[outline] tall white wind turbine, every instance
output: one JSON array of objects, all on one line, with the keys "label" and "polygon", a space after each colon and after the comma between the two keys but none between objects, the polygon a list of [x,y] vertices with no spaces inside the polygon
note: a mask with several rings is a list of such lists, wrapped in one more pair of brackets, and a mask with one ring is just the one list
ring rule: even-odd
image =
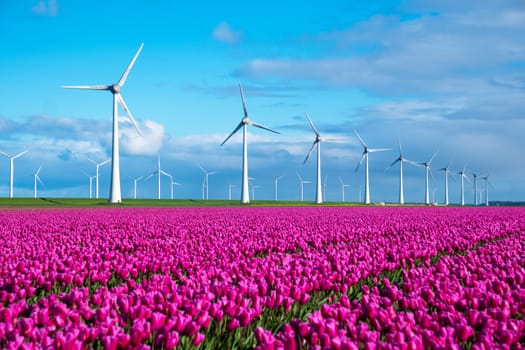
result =
[{"label": "tall white wind turbine", "polygon": [[121,203],[120,171],[119,150],[118,113],[118,103],[123,108],[139,134],[142,135],[140,130],[137,124],[120,93],[121,90],[125,83],[129,73],[135,62],[143,47],[142,43],[118,82],[111,85],[72,86],[62,86],[62,88],[73,89],[102,90],[110,91],[113,96],[113,120],[112,143],[112,163],[110,189],[109,203]]},{"label": "tall white wind turbine", "polygon": [[209,175],[213,175],[217,173],[216,171],[210,172],[209,172],[200,165],[199,166],[199,167],[202,171],[204,173],[203,188],[203,200],[204,198],[204,189],[205,191],[205,199],[207,200],[210,198],[208,197],[209,191]]},{"label": "tall white wind turbine", "polygon": [[368,147],[360,136],[354,128],[354,133],[355,133],[359,141],[363,147],[363,151],[361,159],[356,168],[355,172],[357,172],[364,159],[365,161],[365,195],[364,204],[370,204],[370,197],[369,174],[369,163],[368,159],[369,157],[369,153],[379,152],[384,151],[390,151],[390,148],[384,149],[372,149]]},{"label": "tall white wind turbine", "polygon": [[307,181],[303,180],[301,176],[300,176],[298,172],[297,175],[299,179],[300,183],[301,195],[301,203],[304,199],[304,184],[308,184],[312,183],[311,181]]},{"label": "tall white wind turbine", "polygon": [[476,207],[478,205],[478,201],[477,194],[478,193],[477,186],[477,177],[480,175],[471,171],[470,171],[470,172],[473,177],[473,182],[474,198],[474,202],[473,202]]},{"label": "tall white wind turbine", "polygon": [[416,163],[407,159],[403,156],[402,147],[400,141],[401,140],[398,140],[399,148],[399,157],[395,160],[389,165],[389,168],[399,162],[399,204],[403,204],[405,203],[404,198],[404,192],[403,171],[403,163],[405,162],[416,166],[419,167],[419,164]]},{"label": "tall white wind turbine", "polygon": [[469,178],[467,177],[466,172],[467,168],[467,164],[465,163],[464,167],[462,168],[463,169],[456,174],[461,175],[461,205],[463,206],[465,205],[464,196],[464,179],[465,179],[469,182],[471,182]]},{"label": "tall white wind turbine", "polygon": [[43,164],[41,164],[38,169],[33,175],[34,179],[34,197],[36,200],[37,196],[37,181],[41,183],[43,186],[43,183],[39,176],[40,170],[41,172],[42,165]]},{"label": "tall white wind turbine", "polygon": [[339,176],[339,181],[341,185],[342,195],[342,202],[345,202],[345,188],[347,187],[351,187],[351,185],[349,184],[344,184],[344,183],[340,177]]},{"label": "tall white wind turbine", "polygon": [[432,175],[432,172],[430,166],[432,162],[438,153],[437,150],[430,159],[429,161],[418,163],[421,165],[425,166],[425,204],[428,205],[430,204],[429,187],[429,174]]},{"label": "tall white wind turbine", "polygon": [[317,166],[316,189],[316,204],[322,204],[323,200],[322,190],[321,167],[321,142],[326,141],[338,141],[334,139],[322,138],[319,132],[315,126],[307,113],[304,113],[316,137],[309,151],[304,160],[303,164],[305,164],[313,150],[317,144]]},{"label": "tall white wind turbine", "polygon": [[247,136],[247,126],[250,125],[262,129],[275,133],[280,134],[276,131],[256,123],[249,119],[245,101],[244,96],[243,89],[241,84],[239,84],[240,91],[243,107],[243,111],[244,115],[240,122],[232,132],[221,144],[221,146],[225,144],[230,138],[242,128],[243,130],[243,153],[242,176],[241,199],[241,203],[249,203],[248,171]]},{"label": "tall white wind turbine", "polygon": [[450,170],[450,165],[451,163],[450,160],[446,167],[439,169],[440,171],[444,171],[445,175],[445,199],[444,203],[445,205],[449,205],[449,201],[448,184],[448,176],[452,174]]},{"label": "tall white wind turbine", "polygon": [[279,180],[283,178],[283,175],[279,176],[274,178],[274,187],[275,201],[279,200],[278,199],[278,184]]},{"label": "tall white wind turbine", "polygon": [[13,156],[11,156],[4,152],[0,151],[0,153],[10,160],[10,182],[9,197],[13,199],[14,175],[14,161],[15,159],[20,157],[29,151],[29,149],[28,149]]},{"label": "tall white wind turbine", "polygon": [[489,179],[489,175],[487,175],[485,176],[480,178],[480,179],[485,181],[485,206],[489,206],[489,187],[490,183],[488,179]]},{"label": "tall white wind turbine", "polygon": [[98,163],[84,155],[87,160],[95,165],[96,169],[95,182],[95,198],[98,199],[99,197],[99,168],[104,165],[109,163],[111,160],[112,159],[108,159],[102,162]]}]

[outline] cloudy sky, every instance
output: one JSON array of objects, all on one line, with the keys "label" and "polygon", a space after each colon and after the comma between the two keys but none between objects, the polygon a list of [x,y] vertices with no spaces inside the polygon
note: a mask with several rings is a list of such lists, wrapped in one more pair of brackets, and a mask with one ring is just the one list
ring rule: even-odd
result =
[{"label": "cloudy sky", "polygon": [[[279,183],[279,198],[297,199],[301,196],[297,172],[306,180],[315,181],[315,156],[302,165],[314,137],[303,113],[308,112],[322,135],[345,140],[322,145],[323,181],[326,174],[326,201],[341,200],[341,179],[352,186],[346,189],[346,199],[357,200],[364,180],[363,168],[355,171],[363,150],[352,130],[356,129],[371,148],[393,148],[390,152],[371,154],[370,162],[372,202],[398,200],[398,166],[386,169],[398,156],[398,139],[402,144],[405,158],[418,162],[426,161],[437,151],[429,190],[436,201],[444,201],[444,173],[438,170],[450,163],[456,173],[465,165],[475,173],[491,175],[490,200],[525,200],[525,4],[522,0],[408,1],[376,1],[366,5],[361,1],[266,1],[261,3],[200,1],[144,1],[4,0],[0,2],[0,151],[13,155],[30,148],[29,152],[15,161],[15,196],[33,196],[33,175],[42,162],[40,197],[89,196],[89,178],[96,170],[86,157],[102,162],[110,157],[112,102],[109,92],[60,89],[60,85],[109,84],[116,82],[142,42],[144,47],[121,93],[144,132],[139,137],[121,109],[121,165],[123,198],[133,196],[133,179],[151,173],[156,169],[156,155],[160,152],[162,167],[183,185],[175,187],[176,198],[200,198],[203,174],[198,165],[218,173],[210,176],[209,198],[228,198],[228,184],[232,184],[233,198],[240,198],[241,135],[219,145],[243,117],[238,84],[243,83],[249,115],[254,121],[282,132],[279,136],[251,128],[249,136],[249,165],[257,199],[273,199],[275,176],[284,176]],[[405,200],[411,202],[424,201],[425,169],[405,166]],[[0,160],[0,196],[8,196],[9,160],[3,156]],[[138,184],[138,197],[156,197],[156,182],[152,179]],[[100,196],[109,196],[109,164],[100,168]],[[450,183],[450,200],[459,203],[461,182],[457,176]],[[305,200],[314,200],[314,185],[305,183]],[[162,178],[162,198],[170,197],[168,178]],[[473,202],[473,186],[466,182],[466,201]]]}]

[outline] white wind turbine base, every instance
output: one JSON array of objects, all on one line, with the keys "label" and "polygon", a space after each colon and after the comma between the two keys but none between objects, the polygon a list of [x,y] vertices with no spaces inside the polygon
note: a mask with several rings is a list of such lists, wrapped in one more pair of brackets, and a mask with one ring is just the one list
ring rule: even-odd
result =
[{"label": "white wind turbine base", "polygon": [[4,152],[0,151],[0,153],[10,160],[10,178],[9,197],[13,199],[14,191],[14,160],[29,152],[29,149],[12,156],[11,156]]},{"label": "white wind turbine base", "polygon": [[370,197],[369,174],[369,168],[368,161],[369,153],[385,151],[389,151],[392,149],[372,149],[368,148],[368,147],[360,136],[354,128],[354,133],[355,133],[359,141],[363,147],[363,151],[361,159],[357,166],[355,171],[357,172],[364,159],[365,161],[365,195],[364,204],[370,204]]},{"label": "white wind turbine base", "polygon": [[110,85],[71,86],[62,86],[62,88],[73,89],[101,90],[110,91],[113,96],[113,119],[112,142],[112,163],[109,203],[120,203],[122,200],[121,196],[120,175],[119,147],[118,116],[118,105],[119,103],[133,124],[140,136],[141,134],[140,130],[137,124],[120,93],[121,90],[125,83],[129,73],[135,62],[143,47],[143,44],[141,44],[135,55],[117,83]]},{"label": "white wind turbine base", "polygon": [[321,142],[326,141],[338,141],[334,139],[322,138],[319,132],[315,126],[307,113],[304,113],[316,137],[309,151],[304,160],[303,164],[305,164],[313,150],[317,144],[317,165],[316,188],[316,204],[322,204],[323,200],[321,176]]},{"label": "white wind turbine base", "polygon": [[399,157],[390,164],[388,168],[392,167],[394,165],[399,162],[400,163],[399,182],[399,204],[403,204],[405,203],[404,198],[404,191],[403,172],[403,162],[407,162],[408,163],[416,166],[419,167],[419,164],[416,163],[407,159],[403,156],[401,142],[400,144],[400,140],[398,140],[399,148]]},{"label": "white wind turbine base", "polygon": [[247,142],[247,126],[249,125],[272,132],[278,134],[280,133],[276,131],[256,123],[249,119],[244,96],[243,89],[240,83],[239,86],[243,107],[243,111],[244,115],[240,122],[236,127],[230,134],[221,144],[221,146],[225,144],[228,140],[242,128],[243,130],[243,154],[242,175],[241,198],[241,203],[246,204],[250,201],[249,197],[248,176],[248,165]]},{"label": "white wind turbine base", "polygon": [[430,159],[430,161],[418,163],[421,165],[425,166],[425,204],[428,205],[430,204],[429,187],[429,174],[433,176],[432,173],[430,166],[432,162],[438,153],[437,150]]}]

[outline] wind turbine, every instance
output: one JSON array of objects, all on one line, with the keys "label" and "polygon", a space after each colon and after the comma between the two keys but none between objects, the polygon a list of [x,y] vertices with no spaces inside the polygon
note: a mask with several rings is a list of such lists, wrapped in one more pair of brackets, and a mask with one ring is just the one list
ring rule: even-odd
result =
[{"label": "wind turbine", "polygon": [[173,176],[171,174],[167,174],[170,180],[170,197],[172,201],[174,198],[174,186],[180,186],[181,184],[173,180]]},{"label": "wind turbine", "polygon": [[134,195],[134,199],[138,198],[137,197],[137,183],[143,179],[145,178],[145,176],[141,176],[133,179],[134,185],[134,192],[133,190]]},{"label": "wind turbine", "polygon": [[355,133],[359,141],[363,147],[363,151],[362,156],[359,163],[356,168],[355,173],[358,170],[364,159],[365,159],[365,199],[364,204],[370,204],[370,200],[369,177],[369,162],[368,164],[369,153],[371,153],[392,150],[390,149],[372,149],[368,147],[360,136],[354,128],[354,133]]},{"label": "wind turbine", "polygon": [[274,185],[275,201],[279,200],[278,199],[278,181],[283,178],[283,175],[279,176],[274,178]]},{"label": "wind turbine", "polygon": [[92,199],[92,182],[93,178],[97,177],[96,176],[96,175],[91,176],[86,173],[87,172],[82,171],[89,179],[90,183],[89,181],[89,198]]},{"label": "wind turbine", "polygon": [[425,204],[428,205],[430,204],[429,187],[429,175],[430,173],[433,177],[430,167],[430,165],[434,159],[438,152],[437,150],[430,159],[430,161],[418,163],[421,165],[425,166]]},{"label": "wind turbine", "polygon": [[87,160],[95,165],[96,169],[96,182],[95,191],[96,195],[95,198],[99,199],[99,168],[104,165],[109,163],[112,160],[110,159],[106,160],[100,163],[98,163],[84,155]]},{"label": "wind turbine", "polygon": [[326,199],[326,195],[327,189],[326,191],[327,185],[328,175],[325,175],[325,177],[323,183],[323,201],[327,200]]},{"label": "wind turbine", "polygon": [[43,183],[39,176],[39,173],[42,167],[42,164],[41,164],[35,174],[33,174],[34,180],[34,197],[36,200],[37,196],[37,181],[41,183],[43,186]]},{"label": "wind turbine", "polygon": [[[112,164],[109,203],[121,203],[120,171],[118,128],[118,105],[119,103],[126,113],[139,134],[142,135],[140,130],[137,124],[120,93],[121,90],[125,83],[129,73],[135,62],[143,47],[142,43],[118,82],[111,85],[72,86],[62,86],[62,88],[73,89],[102,90],[110,91],[113,96],[113,121],[112,144]],[[98,185],[97,187],[97,199],[98,197]]]},{"label": "wind turbine", "polygon": [[221,146],[225,144],[234,134],[242,128],[243,130],[243,153],[242,176],[241,199],[241,203],[249,203],[248,172],[248,165],[247,142],[247,126],[250,125],[262,129],[275,133],[279,134],[279,132],[266,127],[254,122],[249,119],[245,101],[244,96],[243,89],[241,84],[239,84],[240,91],[243,107],[244,115],[240,122],[232,132],[221,144]]},{"label": "wind turbine", "polygon": [[203,187],[203,200],[204,198],[204,189],[206,190],[205,195],[206,193],[205,199],[208,200],[208,193],[209,187],[208,189],[209,181],[208,183],[209,177],[209,175],[212,175],[218,173],[215,171],[213,172],[209,172],[200,165],[199,164],[199,168],[203,171],[205,178],[204,176]]},{"label": "wind turbine", "polygon": [[448,186],[448,176],[452,174],[449,168],[451,163],[450,160],[446,167],[439,169],[440,171],[444,171],[445,173],[445,205],[449,205],[449,201]]},{"label": "wind turbine", "polygon": [[230,201],[232,197],[232,187],[236,187],[236,185],[230,184],[229,183],[228,190],[228,197]]},{"label": "wind turbine", "polygon": [[341,184],[342,196],[342,202],[345,202],[345,189],[346,187],[350,187],[352,186],[348,184],[344,184],[344,183],[340,177],[339,176],[339,180]]},{"label": "wind turbine", "polygon": [[464,179],[465,179],[469,182],[471,182],[469,178],[466,175],[466,171],[467,163],[466,162],[463,168],[461,168],[463,169],[456,174],[461,175],[461,205],[463,206],[465,205],[464,196]]},{"label": "wind turbine", "polygon": [[168,177],[171,177],[171,175],[161,169],[160,160],[160,154],[157,154],[157,158],[158,162],[157,161],[158,166],[156,171],[149,175],[148,179],[153,176],[156,175],[157,175],[157,196],[160,201],[161,197],[161,175],[164,175]]},{"label": "wind turbine", "polygon": [[260,188],[262,186],[254,185],[252,183],[252,200],[255,200],[255,190],[256,188]]},{"label": "wind turbine", "polygon": [[301,176],[297,173],[298,178],[299,178],[301,190],[301,203],[304,199],[304,184],[308,184],[313,182],[309,181],[307,181],[303,180]]},{"label": "wind turbine", "polygon": [[316,137],[309,151],[304,160],[303,164],[305,164],[313,150],[317,144],[317,166],[316,189],[316,203],[321,205],[323,201],[321,177],[321,142],[326,141],[338,141],[334,139],[322,138],[319,132],[308,115],[305,111],[305,115]]},{"label": "wind turbine", "polygon": [[487,175],[485,176],[480,178],[480,179],[485,180],[485,206],[489,206],[489,185],[490,183],[488,179],[489,179],[489,175]]},{"label": "wind turbine", "polygon": [[400,167],[398,168],[400,169],[399,174],[399,204],[404,204],[404,196],[403,177],[403,162],[407,162],[408,163],[416,166],[419,167],[419,164],[416,163],[407,159],[403,156],[402,147],[400,141],[401,140],[398,140],[399,148],[399,157],[390,164],[388,168],[392,167],[394,165],[399,162]]},{"label": "wind turbine", "polygon": [[471,171],[470,172],[473,177],[473,181],[474,197],[474,205],[476,206],[478,205],[477,196],[477,177],[480,175]]},{"label": "wind turbine", "polygon": [[11,156],[4,152],[0,151],[0,153],[10,160],[10,182],[9,197],[13,199],[13,193],[14,173],[14,161],[15,159],[20,157],[29,151],[29,149],[27,149],[22,152],[17,154],[13,156]]}]

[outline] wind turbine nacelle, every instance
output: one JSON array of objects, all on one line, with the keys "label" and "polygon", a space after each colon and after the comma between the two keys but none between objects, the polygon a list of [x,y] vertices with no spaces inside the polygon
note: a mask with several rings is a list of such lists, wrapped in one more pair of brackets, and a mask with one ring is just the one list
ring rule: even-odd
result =
[{"label": "wind turbine nacelle", "polygon": [[121,87],[117,84],[113,84],[112,86],[111,84],[111,89],[110,89],[112,93],[120,93],[120,91]]}]

